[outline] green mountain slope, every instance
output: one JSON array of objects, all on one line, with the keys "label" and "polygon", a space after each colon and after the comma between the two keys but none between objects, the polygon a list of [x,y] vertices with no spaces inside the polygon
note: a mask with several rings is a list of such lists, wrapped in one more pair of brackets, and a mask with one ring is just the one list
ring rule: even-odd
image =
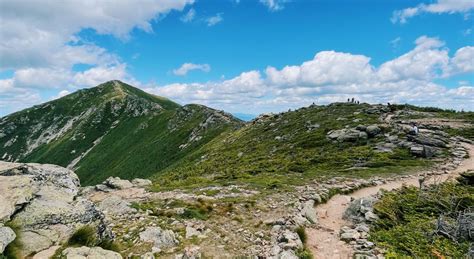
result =
[{"label": "green mountain slope", "polygon": [[[412,120],[418,123],[426,139],[440,139],[448,142],[449,134],[470,137],[474,128],[474,113],[458,113],[451,111],[402,105],[395,106],[343,103],[335,103],[325,106],[312,106],[278,114],[263,115],[238,130],[225,133],[205,145],[182,160],[180,164],[173,165],[155,177],[155,189],[185,186],[196,186],[214,184],[248,184],[266,188],[301,184],[309,180],[338,176],[355,177],[365,177],[377,175],[405,173],[430,165],[438,158],[443,157],[449,151],[445,148],[416,143],[408,134]],[[433,157],[429,159],[418,157],[410,152],[412,146],[424,146],[433,152]],[[438,121],[451,121],[453,127],[430,126],[430,121],[434,118],[446,118]],[[338,140],[330,138],[347,130],[347,136]],[[378,129],[379,133],[371,134],[371,129]],[[349,132],[355,132],[355,137],[350,137]],[[363,134],[360,139],[357,134]]]},{"label": "green mountain slope", "polygon": [[15,113],[0,119],[0,156],[1,160],[47,163],[57,164],[75,169],[83,184],[92,184],[100,182],[109,176],[118,176],[122,178],[146,177],[167,167],[226,130],[240,126],[241,122],[228,114],[198,105],[189,105],[181,106],[167,99],[151,95],[119,81],[111,81],[93,88],[79,91],[59,99]]}]

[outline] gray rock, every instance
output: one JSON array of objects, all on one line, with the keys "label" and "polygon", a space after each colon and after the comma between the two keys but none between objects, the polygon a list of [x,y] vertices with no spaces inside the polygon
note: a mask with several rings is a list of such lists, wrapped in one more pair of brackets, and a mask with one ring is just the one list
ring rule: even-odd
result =
[{"label": "gray rock", "polygon": [[360,233],[354,229],[344,229],[344,228],[341,230],[340,239],[347,242],[360,238]]},{"label": "gray rock", "polygon": [[443,148],[447,147],[447,145],[448,141],[444,138],[439,136],[431,135],[424,135],[420,134],[418,135],[407,135],[407,139],[410,141],[423,145],[438,147],[442,147]]},{"label": "gray rock", "polygon": [[114,215],[115,216],[119,216],[132,213],[136,213],[138,211],[135,209],[130,207],[130,203],[117,196],[113,195],[106,198],[102,201],[99,203],[98,208],[103,212],[106,214]]},{"label": "gray rock", "polygon": [[81,247],[73,248],[69,248],[65,249],[62,253],[62,256],[64,256],[69,259],[121,259],[122,257],[119,253],[101,248],[102,247],[87,247],[83,246]]},{"label": "gray rock", "polygon": [[374,213],[371,211],[367,211],[369,212],[366,212],[364,216],[365,218],[368,222],[372,222],[378,219],[378,216]]},{"label": "gray rock", "polygon": [[201,232],[194,228],[190,226],[186,226],[186,232],[185,236],[187,240],[188,239],[194,236],[197,236],[201,235]]},{"label": "gray rock", "polygon": [[20,240],[23,244],[22,252],[24,256],[47,249],[54,244],[59,244],[64,242],[79,228],[85,225],[96,227],[99,238],[107,236],[108,232],[103,221],[104,216],[91,201],[79,197],[79,180],[76,174],[68,169],[52,165],[28,164],[16,164],[0,162],[0,188],[2,192],[0,199],[0,221],[11,220],[13,224],[18,225],[21,230]]},{"label": "gray rock", "polygon": [[159,227],[147,227],[144,231],[139,234],[140,238],[141,241],[148,242],[152,242],[154,245],[154,247],[160,249],[172,247],[173,247],[180,243],[177,239],[176,235],[173,231],[169,230],[164,230]]},{"label": "gray rock", "polygon": [[367,127],[365,131],[366,131],[369,137],[374,137],[380,134],[382,131],[379,126],[375,125],[371,125]]},{"label": "gray rock", "polygon": [[318,221],[315,208],[314,209],[314,204],[315,204],[314,200],[309,200],[305,202],[302,211],[301,209],[301,214],[309,220],[309,222],[314,224]]},{"label": "gray rock", "polygon": [[328,132],[328,135],[327,135],[329,139],[336,140],[340,142],[354,142],[360,140],[364,140],[368,138],[368,136],[366,132],[357,130],[358,129],[343,129],[339,130],[335,130]]},{"label": "gray rock", "polygon": [[280,253],[277,257],[279,259],[298,259],[298,255],[297,257],[295,253],[293,250],[284,250],[284,251]]},{"label": "gray rock", "polygon": [[429,158],[433,157],[436,151],[435,151],[433,147],[425,146],[421,146],[415,145],[417,146],[412,146],[410,149],[410,153],[415,156],[420,157]]},{"label": "gray rock", "polygon": [[424,150],[423,146],[412,146],[410,149],[410,153],[413,155],[420,157],[423,157],[424,155]]},{"label": "gray rock", "polygon": [[132,183],[131,182],[127,180],[123,180],[118,177],[110,177],[106,179],[103,184],[104,184],[109,187],[115,189],[125,189],[133,187]]},{"label": "gray rock", "polygon": [[376,199],[377,198],[371,197],[365,197],[363,198],[357,199],[352,202],[346,210],[343,216],[346,220],[347,219],[351,220],[357,223],[366,221],[366,217],[365,215],[369,212],[373,212],[373,204],[375,203]]},{"label": "gray rock", "polygon": [[16,236],[16,235],[12,229],[8,227],[4,226],[1,226],[0,229],[0,254],[4,252],[4,250],[7,246],[9,244],[15,240]]},{"label": "gray rock", "polygon": [[132,186],[139,187],[146,187],[151,185],[153,181],[146,179],[134,178],[136,179],[133,179],[131,183],[134,185]]}]

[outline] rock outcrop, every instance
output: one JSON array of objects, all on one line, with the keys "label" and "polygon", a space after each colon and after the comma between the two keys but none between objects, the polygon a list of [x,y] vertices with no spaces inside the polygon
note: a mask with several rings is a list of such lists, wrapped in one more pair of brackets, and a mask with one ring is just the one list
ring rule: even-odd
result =
[{"label": "rock outcrop", "polygon": [[0,189],[3,193],[0,197],[0,222],[10,222],[19,228],[23,254],[27,255],[41,251],[55,245],[64,243],[76,230],[85,225],[94,227],[97,231],[97,235],[101,238],[109,235],[103,220],[104,216],[92,202],[79,196],[79,179],[73,171],[54,165],[25,164],[0,162]]}]

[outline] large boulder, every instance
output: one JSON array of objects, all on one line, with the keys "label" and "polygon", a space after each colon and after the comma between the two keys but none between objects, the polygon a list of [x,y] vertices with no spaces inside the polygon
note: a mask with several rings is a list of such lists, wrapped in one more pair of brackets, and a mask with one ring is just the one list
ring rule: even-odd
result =
[{"label": "large boulder", "polygon": [[153,244],[153,248],[155,251],[159,251],[165,248],[170,248],[175,246],[179,244],[179,242],[176,235],[173,231],[169,230],[164,230],[159,227],[147,227],[144,231],[139,234],[140,238],[141,241],[154,243]]},{"label": "large boulder", "polygon": [[420,135],[407,135],[407,139],[412,142],[418,143],[418,144],[436,147],[440,147],[443,148],[447,147],[448,140],[443,137],[436,135],[431,134],[427,135],[423,134],[418,134]]},{"label": "large boulder", "polygon": [[420,157],[426,158],[430,158],[434,156],[436,152],[433,147],[415,145],[410,147],[410,153],[415,156]]},{"label": "large boulder", "polygon": [[380,127],[376,125],[371,125],[367,127],[366,130],[365,130],[369,137],[374,137],[380,134],[382,131]]},{"label": "large boulder", "polygon": [[95,227],[99,237],[105,237],[108,233],[103,221],[104,215],[98,210],[92,202],[79,196],[79,180],[76,174],[71,170],[54,165],[24,164],[0,162],[0,188],[2,192],[0,199],[0,222],[10,221],[20,229],[20,240],[23,244],[22,253],[27,255],[44,250],[54,245],[61,245],[79,228],[86,225]]},{"label": "large boulder", "polygon": [[129,180],[125,180],[121,179],[118,177],[110,177],[106,179],[103,184],[113,189],[125,189],[133,187],[133,185]]},{"label": "large boulder", "polygon": [[338,130],[334,130],[330,131],[327,135],[329,139],[334,140],[336,140],[340,142],[355,142],[359,140],[366,140],[368,137],[367,133],[363,131],[360,131],[356,129],[342,129]]},{"label": "large boulder", "polygon": [[72,248],[68,248],[63,251],[62,254],[63,257],[71,259],[121,259],[122,257],[119,253],[101,248],[102,247],[87,247],[83,246],[83,247]]}]

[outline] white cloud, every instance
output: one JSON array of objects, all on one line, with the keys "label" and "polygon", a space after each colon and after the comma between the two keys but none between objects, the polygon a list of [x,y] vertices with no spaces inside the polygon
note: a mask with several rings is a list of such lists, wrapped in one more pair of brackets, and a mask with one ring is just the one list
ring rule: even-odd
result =
[{"label": "white cloud", "polygon": [[[0,80],[0,114],[17,110],[45,100],[40,97],[38,88],[73,89],[93,86],[111,79],[119,79],[134,83],[139,83],[126,72],[126,65],[114,54],[92,43],[84,41],[77,34],[84,29],[90,29],[99,34],[108,34],[123,40],[127,40],[132,29],[139,29],[149,33],[153,32],[151,21],[161,18],[169,12],[175,10],[182,11],[187,4],[192,4],[195,0],[152,1],[154,0],[112,1],[105,0],[87,1],[65,0],[61,1],[51,0],[38,1],[34,0],[1,0],[0,5],[0,15],[1,19],[0,34],[0,71],[13,71],[13,77]],[[75,64],[84,64],[92,67],[88,70],[80,72],[72,70]]]},{"label": "white cloud", "polygon": [[467,46],[457,50],[454,56],[451,60],[451,65],[450,70],[446,73],[453,74],[466,73],[470,73],[474,72],[474,46]]},{"label": "white cloud", "polygon": [[280,11],[280,10],[284,9],[284,4],[289,1],[285,0],[260,0],[260,3],[264,4],[270,11]]},{"label": "white cloud", "polygon": [[2,22],[0,29],[0,37],[3,41],[0,45],[0,69],[11,69],[42,66],[46,64],[58,66],[84,62],[88,64],[92,62],[96,63],[100,56],[104,54],[104,50],[94,46],[84,46],[70,43],[79,39],[74,35],[83,29],[90,28],[101,34],[110,34],[120,38],[125,39],[129,37],[129,33],[134,27],[148,32],[152,32],[150,21],[158,18],[173,10],[181,10],[195,0],[157,1],[144,0],[130,1],[109,1],[105,0],[93,1],[84,1],[66,0],[62,1],[48,0],[44,1],[28,0],[3,0],[0,4],[0,15]]},{"label": "white cloud", "polygon": [[456,13],[462,13],[466,15],[474,8],[474,1],[468,0],[438,0],[434,3],[430,4],[420,4],[415,7],[412,7],[401,10],[398,10],[393,13],[391,20],[394,23],[400,22],[401,24],[406,23],[409,18],[413,17],[422,13],[434,13],[436,14],[447,13],[451,14]]},{"label": "white cloud", "polygon": [[209,72],[211,69],[210,65],[206,64],[199,64],[187,63],[183,63],[182,66],[177,69],[173,70],[173,73],[178,76],[183,76],[187,75],[188,72],[194,70],[200,70],[204,72]]},{"label": "white cloud", "polygon": [[223,21],[223,13],[218,13],[214,16],[210,17],[205,20],[207,24],[207,26],[209,26],[210,27],[215,25]]},{"label": "white cloud", "polygon": [[370,58],[360,55],[354,55],[347,53],[343,53],[332,51],[323,51],[316,54],[313,60],[305,62],[299,66],[286,66],[281,71],[273,67],[266,68],[267,79],[270,84],[285,87],[314,85],[322,86],[330,84],[339,84],[349,82],[360,82],[373,74],[373,67],[369,64]]},{"label": "white cloud", "polygon": [[370,57],[332,51],[323,51],[316,54],[314,58],[299,65],[286,66],[280,69],[269,66],[263,74],[256,70],[245,72],[234,78],[216,82],[171,84],[163,86],[148,86],[146,90],[153,93],[169,97],[183,103],[199,103],[234,112],[241,112],[253,114],[272,111],[283,111],[289,108],[296,108],[316,102],[322,104],[337,101],[343,101],[353,97],[363,102],[378,103],[406,103],[447,108],[474,110],[474,86],[468,82],[456,88],[447,88],[433,81],[443,79],[455,74],[473,72],[472,55],[472,47],[459,48],[451,58],[443,43],[440,39],[421,36],[415,42],[415,47],[410,51],[394,59],[377,66],[372,65]]},{"label": "white cloud", "polygon": [[180,20],[185,23],[187,23],[193,21],[196,15],[196,12],[192,7],[185,15],[181,16]]},{"label": "white cloud", "polygon": [[429,80],[442,74],[443,71],[446,71],[449,63],[449,58],[448,51],[441,48],[445,45],[443,42],[435,38],[430,38],[425,36],[421,36],[415,41],[416,45],[415,49],[414,49],[399,57],[393,60],[386,62],[379,67],[377,74],[381,81],[397,81],[409,78],[424,80],[422,79]]}]

